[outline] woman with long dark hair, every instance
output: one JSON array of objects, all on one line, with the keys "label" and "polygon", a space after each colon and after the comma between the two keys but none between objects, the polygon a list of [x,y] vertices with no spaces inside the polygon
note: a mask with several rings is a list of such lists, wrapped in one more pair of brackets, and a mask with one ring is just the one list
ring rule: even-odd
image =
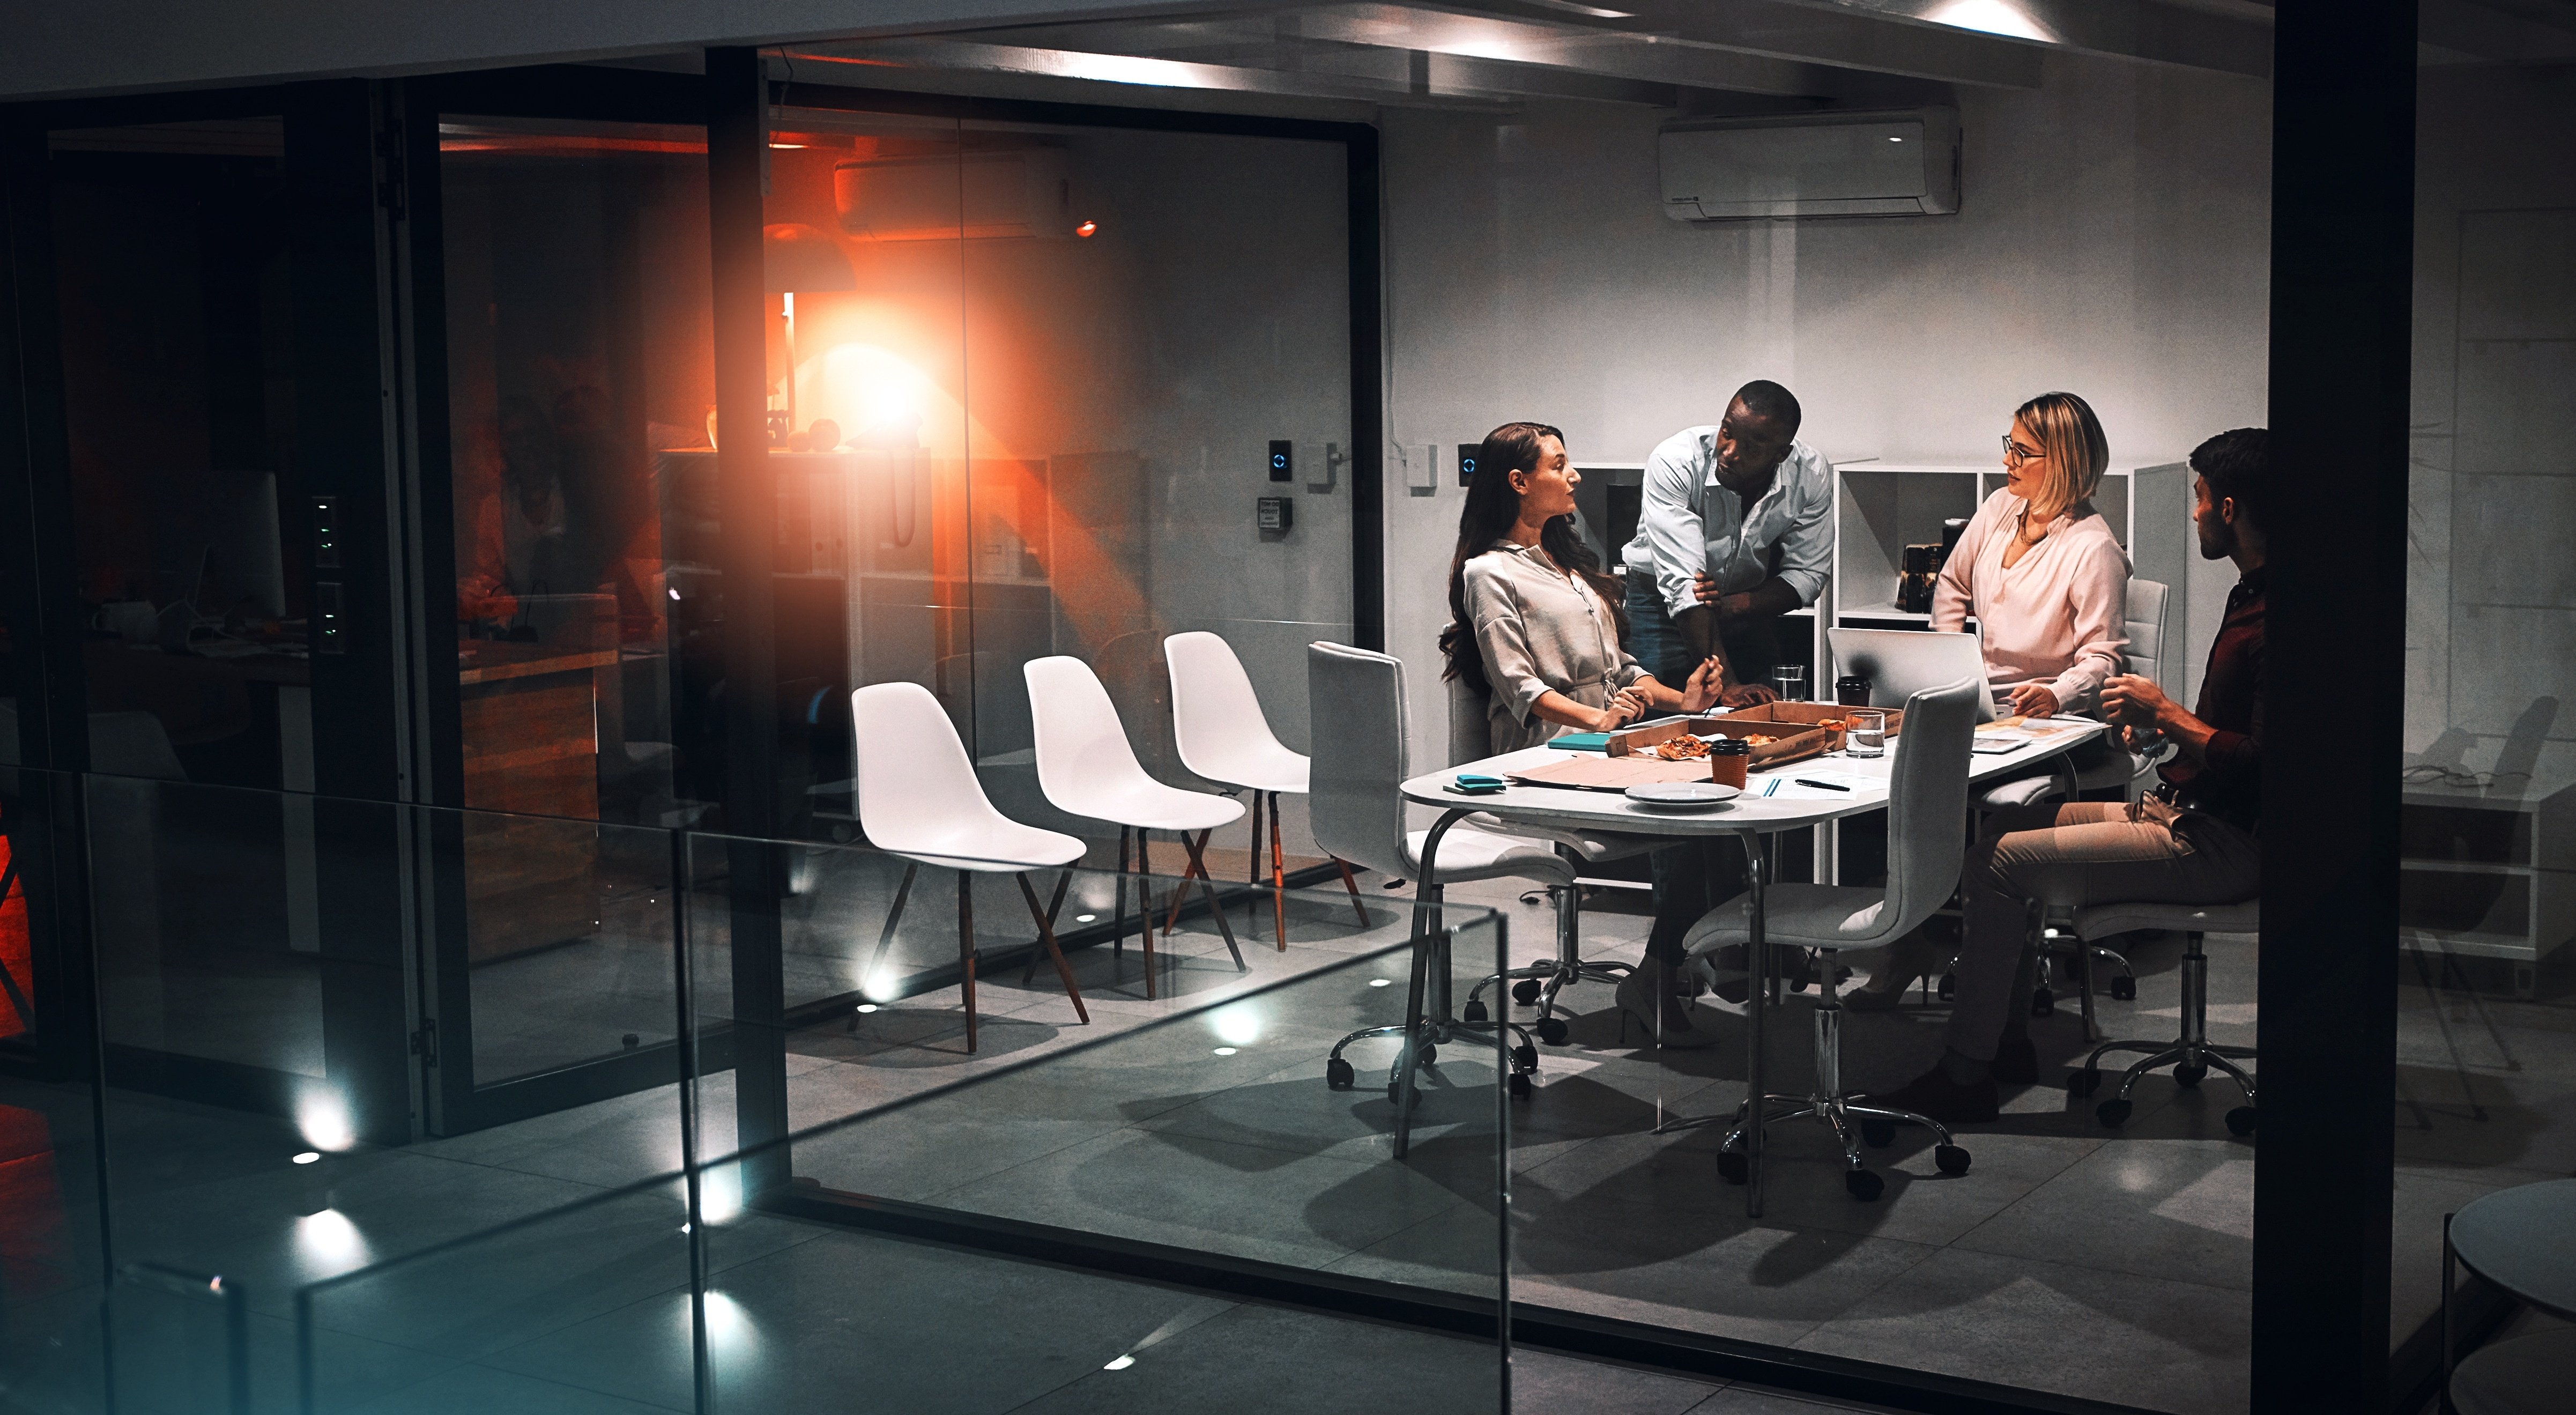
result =
[{"label": "woman with long dark hair", "polygon": [[1543,424],[1516,421],[1494,429],[1483,442],[1462,515],[1447,591],[1454,621],[1441,639],[1447,677],[1465,680],[1486,696],[1491,750],[1500,753],[1542,743],[1564,731],[1610,731],[1652,710],[1698,712],[1715,703],[1720,683],[1715,659],[1703,664],[1680,691],[1656,681],[1623,646],[1612,599],[1597,584],[1597,559],[1573,532],[1574,488],[1581,479],[1567,457],[1561,431]]}]

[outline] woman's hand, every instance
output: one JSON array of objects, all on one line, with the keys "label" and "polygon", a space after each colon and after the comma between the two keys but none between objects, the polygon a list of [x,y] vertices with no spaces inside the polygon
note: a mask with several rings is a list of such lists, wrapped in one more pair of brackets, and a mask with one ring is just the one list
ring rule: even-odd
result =
[{"label": "woman's hand", "polygon": [[1704,660],[1694,669],[1681,694],[1680,708],[1683,712],[1693,714],[1705,712],[1719,701],[1723,693],[1722,669],[1717,658],[1713,655]]},{"label": "woman's hand", "polygon": [[1755,684],[1738,684],[1725,688],[1719,695],[1719,703],[1730,709],[1750,708],[1779,700],[1779,694],[1767,686]]},{"label": "woman's hand", "polygon": [[1596,712],[1593,731],[1616,731],[1645,712],[1647,705],[1643,698],[1630,689],[1621,689],[1614,694],[1608,704]]},{"label": "woman's hand", "polygon": [[2011,689],[2008,700],[2012,713],[2025,717],[2042,718],[2053,716],[2062,708],[2059,700],[2050,687],[2036,683],[2027,683]]}]

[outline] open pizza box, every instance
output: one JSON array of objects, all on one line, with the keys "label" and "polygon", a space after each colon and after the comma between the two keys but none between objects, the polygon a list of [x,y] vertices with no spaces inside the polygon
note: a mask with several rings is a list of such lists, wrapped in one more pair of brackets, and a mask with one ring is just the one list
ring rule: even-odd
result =
[{"label": "open pizza box", "polygon": [[[1752,707],[1721,714],[1724,721],[1767,722],[1820,726],[1834,734],[1836,745],[1840,746],[1851,708],[1835,704],[1808,702],[1776,701]],[[1904,710],[1900,709],[1885,709],[1886,735],[1891,739],[1900,734]]]},{"label": "open pizza box", "polygon": [[1820,727],[1699,716],[1649,724],[1609,734],[1603,757],[1575,754],[1575,758],[1508,774],[1519,783],[1622,792],[1631,786],[1709,780],[1711,772],[1706,755],[1667,760],[1655,750],[1658,744],[1689,734],[1704,739],[1720,736],[1761,739],[1755,741],[1748,769],[1761,770],[1824,753],[1834,745],[1835,734]]}]

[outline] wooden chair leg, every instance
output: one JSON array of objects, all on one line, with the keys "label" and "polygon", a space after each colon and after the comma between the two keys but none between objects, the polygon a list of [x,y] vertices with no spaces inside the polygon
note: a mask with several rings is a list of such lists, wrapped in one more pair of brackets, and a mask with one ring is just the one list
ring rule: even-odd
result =
[{"label": "wooden chair leg", "polygon": [[1208,898],[1212,915],[1218,923],[1222,936],[1240,972],[1247,968],[1203,857],[1203,851],[1211,832],[1203,830],[1194,842],[1185,832],[1181,838],[1191,857],[1191,871],[1198,879]]},{"label": "wooden chair leg", "polygon": [[[1051,900],[1045,909],[1044,920],[1051,930],[1059,917],[1061,906],[1067,894],[1073,870],[1069,867],[1059,873],[1059,878]],[[1040,956],[1040,951],[1034,943],[1027,951],[1021,984],[1024,988],[1033,980],[1034,968]]]},{"label": "wooden chair leg", "polygon": [[1156,999],[1157,983],[1154,943],[1155,933],[1150,892],[1150,868],[1146,853],[1149,831],[1139,828],[1137,834],[1138,891],[1141,917],[1140,938],[1143,951],[1147,1000]]},{"label": "wooden chair leg", "polygon": [[971,893],[972,872],[961,869],[958,873],[958,918],[963,1001],[966,1020],[967,1051],[972,1055],[978,1048],[978,1028],[976,1004],[976,955],[973,928]]},{"label": "wooden chair leg", "polygon": [[1127,892],[1127,876],[1130,829],[1122,825],[1119,840],[1114,898],[1113,931],[1113,978],[1123,970],[1124,921],[1126,916]]},{"label": "wooden chair leg", "polygon": [[[1256,889],[1260,881],[1263,834],[1264,809],[1269,793],[1255,789],[1252,793],[1252,807],[1250,819],[1250,837],[1247,855],[1247,889]],[[1247,932],[1257,938],[1258,926],[1257,894],[1247,908]]]},{"label": "wooden chair leg", "polygon": [[1061,951],[1048,913],[1042,909],[1024,871],[1015,876],[1034,920],[1038,926],[1045,953],[1052,961],[1081,1022],[1089,1024],[1088,1013],[1069,965]]},{"label": "wooden chair leg", "polygon": [[1275,795],[1269,821],[1272,887],[1274,908],[1274,934],[1279,952],[1285,950],[1284,897],[1284,852],[1281,840],[1278,807]]},{"label": "wooden chair leg", "polygon": [[1189,845],[1190,837],[1186,831],[1175,832],[1188,853],[1188,861],[1173,891],[1162,929],[1163,935],[1167,938],[1172,934],[1188,893],[1189,882],[1195,876],[1205,876],[1205,870],[1197,849]]},{"label": "wooden chair leg", "polygon": [[1347,862],[1334,856],[1333,862],[1336,866],[1350,896],[1360,926],[1364,929],[1370,925],[1370,919],[1357,888],[1354,873]]}]

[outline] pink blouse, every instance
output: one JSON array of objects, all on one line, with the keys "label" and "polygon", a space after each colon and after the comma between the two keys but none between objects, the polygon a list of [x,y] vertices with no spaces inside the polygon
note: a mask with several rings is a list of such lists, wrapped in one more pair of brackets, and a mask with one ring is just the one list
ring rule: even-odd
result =
[{"label": "pink blouse", "polygon": [[2125,644],[2125,586],[2131,570],[2126,556],[2101,516],[2086,506],[2056,518],[2041,541],[2008,570],[2002,558],[2014,540],[2024,501],[1999,488],[1977,510],[1939,576],[1930,619],[1934,630],[1958,632],[1971,615],[1978,621],[1990,687],[1999,695],[2020,684],[2038,682],[2051,688],[2065,712],[2089,711],[2104,680],[2121,669]]}]

